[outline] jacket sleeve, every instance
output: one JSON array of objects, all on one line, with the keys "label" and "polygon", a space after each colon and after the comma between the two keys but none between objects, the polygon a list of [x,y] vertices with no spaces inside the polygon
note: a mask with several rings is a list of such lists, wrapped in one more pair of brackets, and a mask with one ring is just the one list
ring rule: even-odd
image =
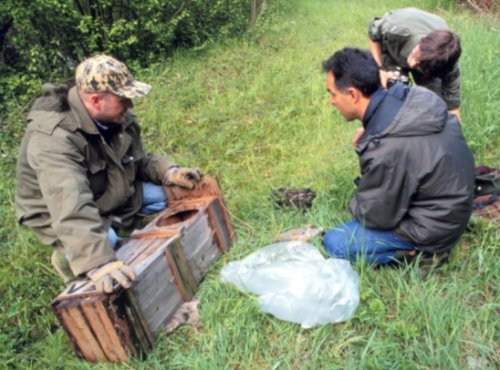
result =
[{"label": "jacket sleeve", "polygon": [[116,259],[115,253],[109,243],[104,222],[93,200],[93,196],[87,176],[87,171],[84,165],[84,157],[78,148],[64,130],[56,129],[51,135],[36,133],[32,136],[28,148],[28,160],[30,165],[36,173],[39,185],[51,217],[51,225],[63,247],[67,256],[72,270],[75,275],[79,275],[105,263]]},{"label": "jacket sleeve", "polygon": [[452,71],[442,78],[441,92],[443,99],[447,102],[448,110],[452,110],[460,107],[461,98],[460,87],[460,70],[458,64],[456,64]]},{"label": "jacket sleeve", "polygon": [[169,169],[176,164],[165,157],[161,155],[146,152],[141,162],[139,172],[141,179],[143,180],[152,182],[156,184],[161,184],[165,173]]},{"label": "jacket sleeve", "polygon": [[367,227],[386,230],[394,229],[400,222],[408,211],[412,195],[415,191],[416,187],[405,167],[403,161],[394,161],[388,164],[386,156],[385,158],[365,160],[366,164],[362,166],[363,172],[359,182],[357,191],[350,203],[349,207],[351,212],[358,221]]},{"label": "jacket sleeve", "polygon": [[368,28],[368,35],[369,39],[375,42],[381,42],[382,40],[382,30],[381,26],[382,20],[380,17],[376,17],[369,21]]}]

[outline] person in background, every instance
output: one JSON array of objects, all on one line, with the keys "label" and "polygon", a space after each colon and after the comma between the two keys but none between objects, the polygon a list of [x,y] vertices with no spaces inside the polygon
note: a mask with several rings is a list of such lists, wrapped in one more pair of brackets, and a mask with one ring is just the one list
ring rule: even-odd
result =
[{"label": "person in background", "polygon": [[446,102],[448,110],[460,117],[460,72],[458,63],[461,53],[460,39],[457,34],[449,30],[445,21],[439,16],[414,8],[405,8],[390,11],[382,17],[376,17],[369,22],[368,33],[371,53],[380,67],[382,85],[387,88],[387,80],[405,78],[411,73],[415,84],[426,87],[436,93]]},{"label": "person in background", "polygon": [[378,65],[369,51],[355,48],[345,48],[335,53],[322,64],[326,75],[326,88],[330,96],[330,101],[347,121],[358,120],[362,122],[364,131],[356,146],[356,151],[359,157],[361,176],[355,181],[357,189],[349,205],[354,220],[337,226],[325,234],[323,241],[325,247],[330,256],[355,261],[363,257],[370,263],[383,265],[418,254],[444,260],[465,230],[472,211],[474,176],[474,161],[463,135],[456,115],[449,113],[445,101],[428,89],[417,86],[410,87],[401,83],[395,83],[387,89],[382,88]]},{"label": "person in background", "polygon": [[168,201],[162,186],[174,184],[192,189],[203,175],[198,169],[180,168],[164,157],[144,150],[138,123],[132,110],[133,100],[147,94],[152,87],[134,79],[125,64],[110,56],[100,55],[85,59],[75,70],[76,86],[44,84],[41,95],[34,103],[28,115],[28,124],[21,146],[17,162],[15,200],[18,222],[32,229],[43,243],[54,247],[51,262],[66,284],[87,275],[94,283],[98,291],[111,292],[116,282],[127,289],[136,278],[132,269],[117,259],[115,252],[119,239],[117,231],[131,229],[140,216],[160,211],[166,207]]}]

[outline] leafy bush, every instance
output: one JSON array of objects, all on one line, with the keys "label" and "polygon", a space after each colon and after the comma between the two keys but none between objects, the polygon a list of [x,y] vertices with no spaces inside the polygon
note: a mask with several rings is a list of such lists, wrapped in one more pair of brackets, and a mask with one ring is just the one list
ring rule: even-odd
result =
[{"label": "leafy bush", "polygon": [[[143,1],[121,0],[7,0],[0,3],[0,108],[0,115],[17,105],[23,104],[39,87],[42,81],[56,81],[68,77],[76,64],[86,56],[101,52],[113,55],[133,65],[145,66],[179,47],[190,47],[201,45],[211,39],[238,35],[246,31],[251,23],[251,10],[266,5],[266,0],[147,0]],[[294,0],[275,0],[274,3],[290,3]]]},{"label": "leafy bush", "polygon": [[434,7],[441,7],[447,9],[453,9],[457,7],[457,6],[464,9],[469,9],[484,14],[489,14],[495,16],[500,16],[500,3],[496,0],[434,0],[433,2]]}]

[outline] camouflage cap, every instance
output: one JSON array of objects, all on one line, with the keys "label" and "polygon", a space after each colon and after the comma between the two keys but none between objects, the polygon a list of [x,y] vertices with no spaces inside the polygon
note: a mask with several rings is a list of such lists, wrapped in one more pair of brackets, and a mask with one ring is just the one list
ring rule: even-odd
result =
[{"label": "camouflage cap", "polygon": [[79,90],[84,93],[103,92],[110,92],[120,96],[132,99],[143,96],[149,92],[152,86],[135,80],[125,64],[110,56],[104,55],[99,55],[87,59],[78,65],[75,75],[76,83]]}]

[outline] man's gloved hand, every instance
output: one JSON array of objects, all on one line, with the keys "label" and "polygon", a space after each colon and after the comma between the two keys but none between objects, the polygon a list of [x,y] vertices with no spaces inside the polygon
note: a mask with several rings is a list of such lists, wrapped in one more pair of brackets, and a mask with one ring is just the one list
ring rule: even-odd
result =
[{"label": "man's gloved hand", "polygon": [[165,174],[163,180],[163,184],[167,186],[175,185],[192,190],[201,179],[203,175],[200,169],[194,168],[183,168],[175,167],[168,170]]},{"label": "man's gloved hand", "polygon": [[113,280],[119,283],[122,287],[126,289],[130,287],[132,282],[137,280],[137,277],[132,268],[126,265],[121,261],[112,261],[88,272],[87,275],[93,282],[98,292],[113,293]]}]

